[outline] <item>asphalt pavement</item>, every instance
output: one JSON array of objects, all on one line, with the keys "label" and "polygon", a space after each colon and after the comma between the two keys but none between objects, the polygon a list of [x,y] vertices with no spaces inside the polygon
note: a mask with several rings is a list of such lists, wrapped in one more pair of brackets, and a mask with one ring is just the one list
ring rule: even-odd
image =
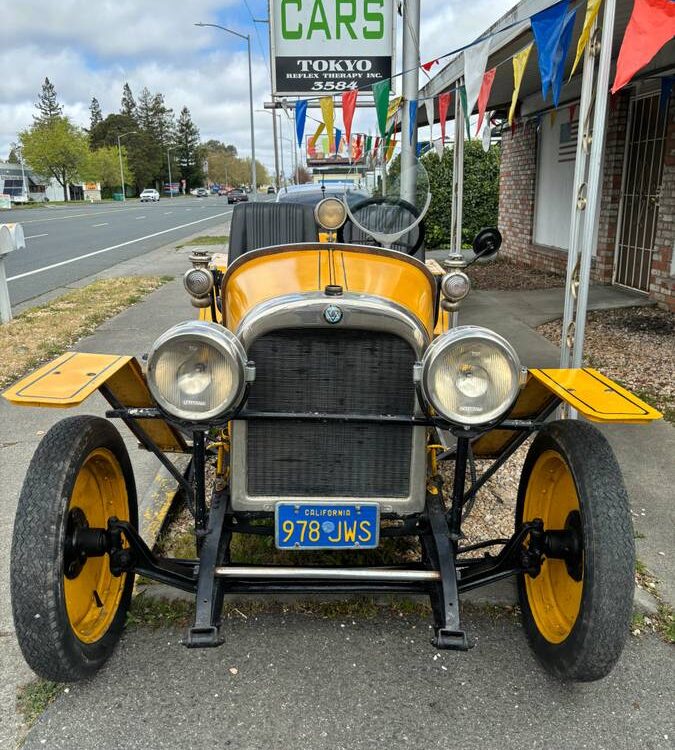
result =
[{"label": "asphalt pavement", "polygon": [[[9,255],[6,261],[6,272],[12,305],[16,305],[105,270],[114,265],[223,222],[231,215],[233,206],[228,206],[226,197],[211,196],[206,198],[185,197],[162,198],[158,203],[141,203],[136,199],[121,203],[76,203],[72,205],[4,211],[0,213],[0,223],[18,222],[22,224],[26,241],[26,248]],[[260,200],[269,199],[261,195]]]}]

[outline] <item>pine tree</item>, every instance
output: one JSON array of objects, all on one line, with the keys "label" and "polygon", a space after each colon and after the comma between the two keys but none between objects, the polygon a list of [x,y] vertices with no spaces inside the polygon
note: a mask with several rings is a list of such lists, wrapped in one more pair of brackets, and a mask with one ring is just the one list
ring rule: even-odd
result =
[{"label": "pine tree", "polygon": [[148,88],[144,87],[140,93],[136,109],[136,119],[140,128],[151,134],[153,130],[152,113],[152,95]]},{"label": "pine tree", "polygon": [[173,109],[166,106],[163,94],[158,93],[153,96],[151,106],[151,115],[155,134],[160,145],[164,148],[175,141],[175,121]]},{"label": "pine tree", "polygon": [[101,110],[100,105],[96,97],[93,97],[89,108],[90,112],[90,131],[103,121],[102,111]]},{"label": "pine tree", "polygon": [[137,106],[132,92],[128,82],[125,82],[123,88],[123,93],[121,101],[121,108],[120,113],[129,117],[136,119]]},{"label": "pine tree", "polygon": [[63,114],[63,107],[58,103],[57,94],[54,86],[46,76],[36,104],[39,114],[32,117],[36,125],[45,125],[52,122]]},{"label": "pine tree", "polygon": [[176,136],[177,154],[182,178],[186,180],[187,189],[200,184],[204,178],[200,162],[200,142],[199,130],[193,122],[188,108],[184,106],[181,111],[178,121]]}]

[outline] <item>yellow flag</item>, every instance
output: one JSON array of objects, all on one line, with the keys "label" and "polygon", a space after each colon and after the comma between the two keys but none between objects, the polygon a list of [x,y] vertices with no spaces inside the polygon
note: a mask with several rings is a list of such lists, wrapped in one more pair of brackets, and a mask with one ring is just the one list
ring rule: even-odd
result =
[{"label": "yellow flag", "polygon": [[386,160],[388,163],[391,159],[396,145],[396,141],[393,137],[390,141],[387,151],[386,156]]},{"label": "yellow flag", "polygon": [[333,98],[330,96],[320,98],[320,106],[329,141],[329,150],[332,154],[335,150],[335,139],[334,116],[334,107]]},{"label": "yellow flag", "polygon": [[569,79],[571,79],[580,60],[586,45],[589,39],[591,28],[598,14],[602,0],[588,0],[587,5],[583,28],[578,41],[576,55]]},{"label": "yellow flag", "polygon": [[317,140],[325,128],[325,125],[320,122],[314,134],[310,139],[308,144],[311,149],[315,148]]},{"label": "yellow flag", "polygon": [[391,118],[395,115],[399,108],[403,97],[399,96],[393,99],[389,104],[387,112],[387,121],[391,120]]},{"label": "yellow flag", "polygon": [[516,54],[513,58],[514,91],[513,91],[511,104],[508,115],[509,126],[512,125],[516,107],[519,92],[523,76],[533,45],[531,42],[528,46]]}]

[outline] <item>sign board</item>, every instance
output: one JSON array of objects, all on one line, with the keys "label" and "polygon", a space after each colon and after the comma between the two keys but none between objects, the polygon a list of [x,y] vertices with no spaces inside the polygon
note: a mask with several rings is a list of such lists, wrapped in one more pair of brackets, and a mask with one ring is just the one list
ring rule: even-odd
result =
[{"label": "sign board", "polygon": [[0,194],[0,209],[12,209],[11,200],[11,195],[2,193],[4,194]]},{"label": "sign board", "polygon": [[340,93],[353,88],[362,88],[392,76],[393,71],[394,39],[395,23],[394,0],[269,0],[273,92],[274,96]]}]

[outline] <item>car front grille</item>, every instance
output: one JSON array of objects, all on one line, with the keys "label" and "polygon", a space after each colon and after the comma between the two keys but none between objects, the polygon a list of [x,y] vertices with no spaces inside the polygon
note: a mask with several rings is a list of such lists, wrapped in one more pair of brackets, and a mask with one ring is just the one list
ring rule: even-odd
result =
[{"label": "car front grille", "polygon": [[[249,349],[249,357],[256,364],[256,376],[247,403],[247,410],[288,414],[311,413],[358,415],[413,415],[415,402],[413,375],[415,353],[406,341],[391,333],[342,329],[297,328],[275,331],[258,338]],[[351,497],[368,498],[406,497],[410,492],[410,471],[413,427],[404,425],[332,421],[328,422],[270,418],[249,420],[247,431],[247,492],[249,496],[345,498]]]}]

